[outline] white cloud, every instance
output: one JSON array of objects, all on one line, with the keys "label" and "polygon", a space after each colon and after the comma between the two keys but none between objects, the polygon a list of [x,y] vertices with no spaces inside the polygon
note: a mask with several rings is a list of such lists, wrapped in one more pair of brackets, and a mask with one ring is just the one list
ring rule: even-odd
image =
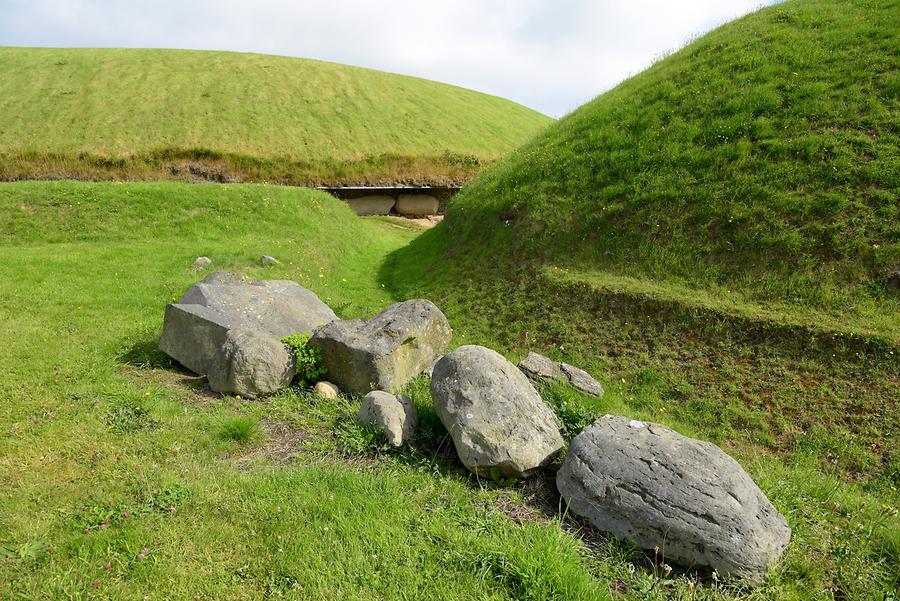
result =
[{"label": "white cloud", "polygon": [[563,114],[649,65],[657,55],[681,46],[689,38],[758,7],[760,0],[523,0],[386,0],[379,2],[353,0],[0,0],[0,45],[119,47],[161,47],[249,51],[315,58],[420,76],[507,97],[552,115]]}]

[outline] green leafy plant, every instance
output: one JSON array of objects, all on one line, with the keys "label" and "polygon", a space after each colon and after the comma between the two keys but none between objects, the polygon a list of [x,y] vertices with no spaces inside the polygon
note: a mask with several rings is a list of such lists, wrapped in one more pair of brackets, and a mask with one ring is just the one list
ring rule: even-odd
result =
[{"label": "green leafy plant", "polygon": [[310,336],[306,333],[295,333],[280,339],[287,346],[295,358],[296,378],[298,383],[302,386],[307,386],[320,380],[328,371],[322,364],[321,350],[307,346]]},{"label": "green leafy plant", "polygon": [[561,432],[566,440],[570,440],[585,428],[596,420],[598,413],[586,396],[578,392],[566,384],[555,382],[541,387],[541,395],[543,399],[551,408],[559,419]]},{"label": "green leafy plant", "polygon": [[12,545],[0,545],[0,558],[4,558],[14,560],[24,560],[35,559],[48,550],[49,548],[45,541],[38,539],[34,540],[28,541],[18,546]]},{"label": "green leafy plant", "polygon": [[362,426],[349,415],[341,419],[337,420],[333,429],[333,434],[341,449],[348,455],[375,455],[386,452],[391,448],[385,435],[370,425]]}]

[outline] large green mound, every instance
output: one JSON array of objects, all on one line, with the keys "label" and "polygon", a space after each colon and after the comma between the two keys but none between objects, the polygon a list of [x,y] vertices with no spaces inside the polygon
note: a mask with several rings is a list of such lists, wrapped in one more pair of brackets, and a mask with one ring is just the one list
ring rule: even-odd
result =
[{"label": "large green mound", "polygon": [[562,119],[506,160],[483,173],[455,199],[446,219],[452,252],[505,257],[512,264],[537,264],[560,276],[617,291],[657,293],[662,287],[672,299],[696,300],[756,316],[785,316],[791,320],[896,336],[900,306],[896,292],[900,255],[900,39],[900,3],[862,0],[794,0],[765,9],[717,29]]},{"label": "large green mound", "polygon": [[0,48],[0,177],[7,179],[31,177],[147,178],[188,177],[222,180],[282,181],[292,183],[385,181],[397,179],[436,182],[467,180],[484,161],[492,161],[526,141],[550,121],[548,117],[505,99],[431,81],[319,61],[254,54],[169,50]]}]

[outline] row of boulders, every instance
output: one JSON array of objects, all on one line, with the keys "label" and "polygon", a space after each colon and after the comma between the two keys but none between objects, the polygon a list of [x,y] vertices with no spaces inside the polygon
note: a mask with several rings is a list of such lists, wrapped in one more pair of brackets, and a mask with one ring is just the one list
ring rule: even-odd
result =
[{"label": "row of boulders", "polygon": [[437,214],[440,209],[440,201],[432,195],[420,194],[401,194],[396,197],[384,194],[379,194],[347,199],[347,202],[351,209],[359,215],[387,215],[393,212],[406,217],[423,217]]},{"label": "row of boulders", "polygon": [[[599,398],[604,390],[586,371],[531,353],[517,367],[492,349],[468,344],[444,355],[452,333],[444,314],[428,300],[413,300],[395,304],[368,320],[340,320],[313,293],[290,281],[250,281],[234,275],[214,274],[190,289],[178,303],[168,306],[160,348],[192,371],[208,375],[212,389],[252,396],[269,393],[289,384],[294,375],[292,357],[279,339],[294,332],[313,332],[308,345],[319,350],[332,383],[318,383],[322,396],[337,395],[337,388],[362,398],[357,420],[380,430],[395,447],[412,441],[417,421],[415,408],[406,396],[395,396],[414,376],[430,371],[432,400],[464,466],[480,477],[525,478],[555,462],[564,445],[557,418],[531,383],[560,381]],[[786,522],[740,465],[714,444],[687,438],[662,425],[605,415],[575,437],[555,480],[568,509],[601,530],[623,537],[646,549],[658,548],[666,560],[711,567],[721,573],[757,583],[785,549],[791,534]]]}]

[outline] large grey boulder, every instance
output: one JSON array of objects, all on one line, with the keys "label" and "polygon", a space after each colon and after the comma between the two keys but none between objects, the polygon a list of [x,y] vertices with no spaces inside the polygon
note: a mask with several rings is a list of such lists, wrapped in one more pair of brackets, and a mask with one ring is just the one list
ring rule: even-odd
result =
[{"label": "large grey boulder", "polygon": [[310,339],[309,346],[320,350],[329,379],[350,394],[363,395],[374,389],[395,392],[424,370],[447,348],[451,335],[451,329],[445,316],[432,302],[419,299],[394,304],[369,320],[335,321],[315,332]]},{"label": "large grey boulder", "polygon": [[370,195],[359,197],[346,200],[351,209],[358,215],[362,216],[373,215],[388,215],[394,207],[396,200],[394,197],[386,195]]},{"label": "large grey boulder", "polygon": [[190,370],[198,374],[207,374],[212,361],[225,341],[226,331],[236,328],[247,328],[257,330],[275,338],[280,338],[296,332],[311,332],[314,328],[337,319],[335,313],[312,292],[291,281],[247,281],[241,275],[216,272],[189,289],[179,301],[166,307],[163,332],[159,345],[161,350]]},{"label": "large grey boulder", "polygon": [[395,396],[383,391],[372,391],[363,398],[358,415],[358,421],[363,425],[371,425],[384,434],[391,445],[395,447],[399,447],[410,442],[414,436],[417,420],[416,410],[410,399],[404,395]]},{"label": "large grey boulder", "polygon": [[399,214],[408,217],[422,217],[438,213],[440,203],[434,196],[422,194],[402,194],[398,196],[394,209]]},{"label": "large grey boulder", "polygon": [[585,371],[577,367],[564,363],[558,362],[539,354],[530,352],[517,366],[531,379],[541,383],[548,383],[552,381],[558,381],[566,383],[585,393],[598,397],[602,397],[604,393],[603,386]]},{"label": "large grey boulder", "polygon": [[525,478],[549,463],[558,455],[563,445],[557,419],[552,410],[546,405],[525,376],[499,353],[481,346],[467,345],[458,348],[445,356],[434,366],[431,385],[432,398],[439,417],[451,435],[461,461],[470,471],[489,478],[495,469],[505,477]]},{"label": "large grey boulder", "polygon": [[215,391],[225,393],[232,393],[251,398],[272,393],[289,386],[295,374],[295,357],[282,342],[259,330],[243,328],[236,328],[228,331],[215,359],[211,362],[208,377],[210,388]]},{"label": "large grey boulder", "polygon": [[714,444],[685,437],[661,425],[608,415],[599,419],[573,439],[562,467],[557,474],[557,487],[573,513],[584,517],[596,528],[629,540],[645,549],[658,548],[666,561],[713,567],[721,575],[736,577],[755,584],[763,579],[769,566],[778,560],[788,543],[791,532],[785,520],[737,462]]}]

